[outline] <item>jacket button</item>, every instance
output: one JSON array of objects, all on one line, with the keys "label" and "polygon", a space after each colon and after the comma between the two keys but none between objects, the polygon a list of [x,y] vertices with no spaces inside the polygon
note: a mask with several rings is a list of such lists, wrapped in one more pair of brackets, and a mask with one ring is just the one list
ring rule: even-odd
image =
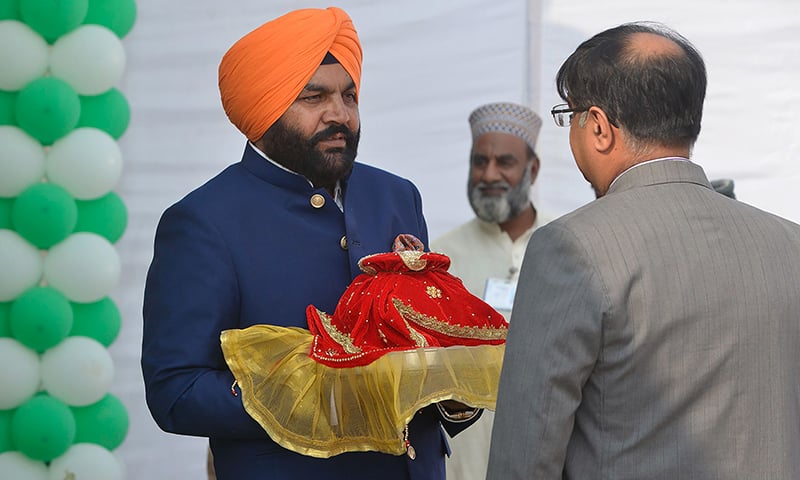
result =
[{"label": "jacket button", "polygon": [[347,250],[348,248],[347,238],[345,234],[344,236],[341,237],[340,242],[340,246],[343,250]]},{"label": "jacket button", "polygon": [[318,209],[323,207],[325,203],[325,199],[323,195],[319,194],[313,194],[310,199],[310,203],[313,207]]}]

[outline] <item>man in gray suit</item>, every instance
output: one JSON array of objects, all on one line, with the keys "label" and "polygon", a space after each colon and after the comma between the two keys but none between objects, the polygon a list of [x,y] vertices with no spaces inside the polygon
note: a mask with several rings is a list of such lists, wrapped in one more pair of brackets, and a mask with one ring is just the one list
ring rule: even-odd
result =
[{"label": "man in gray suit", "polygon": [[489,479],[800,479],[800,226],[714,192],[702,168],[688,159],[699,132],[707,76],[701,56],[686,39],[660,24],[638,23],[611,28],[584,42],[561,66],[556,81],[560,95],[568,103],[552,109],[555,122],[570,129],[570,144],[577,165],[597,193],[595,201],[536,230],[529,244],[518,284],[500,385],[488,472]]}]

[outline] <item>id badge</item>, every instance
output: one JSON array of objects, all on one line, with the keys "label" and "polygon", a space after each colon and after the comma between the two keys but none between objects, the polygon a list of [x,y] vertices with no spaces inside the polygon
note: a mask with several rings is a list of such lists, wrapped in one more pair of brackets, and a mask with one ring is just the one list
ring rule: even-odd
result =
[{"label": "id badge", "polygon": [[512,310],[517,284],[516,280],[492,277],[487,279],[483,300],[492,307],[498,310]]}]

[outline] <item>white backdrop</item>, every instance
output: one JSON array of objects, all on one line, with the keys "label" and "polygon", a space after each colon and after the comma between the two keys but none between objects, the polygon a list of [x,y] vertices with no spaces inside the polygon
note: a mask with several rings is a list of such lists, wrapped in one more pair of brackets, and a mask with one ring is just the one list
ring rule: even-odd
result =
[{"label": "white backdrop", "polygon": [[[591,191],[571,161],[566,130],[553,126],[548,111],[558,100],[552,80],[560,63],[585,37],[621,22],[644,19],[665,21],[693,41],[704,55],[709,72],[709,87],[702,132],[694,156],[712,178],[733,177],[739,199],[800,222],[800,212],[794,188],[800,181],[798,125],[793,120],[800,108],[800,50],[796,36],[800,28],[800,9],[794,0],[678,0],[650,7],[637,0],[588,1],[460,0],[377,2],[370,0],[343,0],[337,4],[349,12],[359,32],[364,52],[361,110],[363,130],[359,159],[411,178],[421,190],[432,238],[471,217],[465,191],[470,136],[466,119],[472,108],[489,101],[526,102],[544,116],[544,126],[538,147],[543,166],[533,195],[539,208],[562,215],[592,199]],[[242,35],[267,20],[299,6],[324,7],[330,3],[317,1],[200,0],[138,0],[138,19],[124,43],[128,57],[127,75],[120,88],[131,103],[132,123],[120,142],[126,162],[119,192],[129,209],[129,228],[117,246],[123,262],[123,280],[113,295],[123,315],[123,331],[111,348],[117,375],[111,391],[125,402],[131,418],[130,433],[118,452],[127,468],[129,479],[198,479],[204,476],[205,440],[160,433],[147,412],[139,367],[142,291],[156,224],[163,209],[229,164],[238,160],[245,139],[227,120],[220,106],[216,84],[218,63],[226,48]]]}]

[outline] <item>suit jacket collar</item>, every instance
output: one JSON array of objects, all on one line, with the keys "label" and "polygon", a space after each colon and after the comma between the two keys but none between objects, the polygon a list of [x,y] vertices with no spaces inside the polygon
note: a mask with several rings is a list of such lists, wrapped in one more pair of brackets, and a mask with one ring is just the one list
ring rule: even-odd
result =
[{"label": "suit jacket collar", "polygon": [[[241,162],[244,168],[257,177],[267,182],[280,187],[296,191],[307,192],[322,190],[313,187],[307,179],[301,175],[281,168],[261,156],[248,142],[246,145]],[[341,187],[344,189],[349,177],[341,179]],[[358,167],[355,164],[354,170]]]},{"label": "suit jacket collar", "polygon": [[642,186],[670,183],[692,183],[713,189],[701,166],[688,161],[664,160],[635,166],[619,176],[610,187],[607,194],[611,194]]}]

